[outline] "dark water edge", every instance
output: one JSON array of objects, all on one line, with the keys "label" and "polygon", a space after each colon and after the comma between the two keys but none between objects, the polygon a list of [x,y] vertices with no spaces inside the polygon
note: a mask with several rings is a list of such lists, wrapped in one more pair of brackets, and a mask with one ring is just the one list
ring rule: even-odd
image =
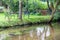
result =
[{"label": "dark water edge", "polygon": [[30,26],[35,25],[46,24],[56,23],[60,23],[60,21],[55,20],[57,21],[47,22],[48,21],[42,22],[31,23],[33,22],[29,23],[23,24],[25,23],[21,24],[19,24],[11,26],[0,26],[0,30],[1,32],[3,28],[3,30],[10,28],[19,28],[23,27],[27,25]]}]

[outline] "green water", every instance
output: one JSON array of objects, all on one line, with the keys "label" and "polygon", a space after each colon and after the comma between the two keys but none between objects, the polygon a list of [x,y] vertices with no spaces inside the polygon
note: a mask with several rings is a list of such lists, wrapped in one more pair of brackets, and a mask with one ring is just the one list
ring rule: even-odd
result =
[{"label": "green water", "polygon": [[51,24],[46,24],[34,25],[28,26],[28,25],[23,27],[17,28],[19,27],[15,28],[12,28],[6,29],[0,32],[0,40],[60,40],[60,23],[53,23]]}]

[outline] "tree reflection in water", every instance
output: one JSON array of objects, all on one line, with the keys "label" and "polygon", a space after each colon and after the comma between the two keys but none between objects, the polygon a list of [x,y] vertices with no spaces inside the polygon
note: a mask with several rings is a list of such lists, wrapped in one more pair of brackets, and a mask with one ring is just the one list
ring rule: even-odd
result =
[{"label": "tree reflection in water", "polygon": [[54,37],[54,29],[52,25],[50,24],[48,25],[47,25],[43,27],[37,27],[32,29],[28,31],[24,30],[26,31],[22,30],[22,34],[20,35],[12,35],[14,36],[10,35],[10,39],[8,40],[55,40]]},{"label": "tree reflection in water", "polygon": [[[48,27],[38,27],[35,29],[30,30],[28,33],[26,33],[22,32],[25,34],[19,35],[19,36],[19,40],[48,40],[48,38],[49,36],[51,40],[54,40],[54,29],[52,25],[50,23]],[[17,37],[16,36],[13,37],[16,37],[16,38],[12,38],[14,40],[17,38],[18,36]]]},{"label": "tree reflection in water", "polygon": [[50,25],[49,23],[50,27],[50,38],[51,40],[55,40],[54,35],[54,29],[51,23]]}]

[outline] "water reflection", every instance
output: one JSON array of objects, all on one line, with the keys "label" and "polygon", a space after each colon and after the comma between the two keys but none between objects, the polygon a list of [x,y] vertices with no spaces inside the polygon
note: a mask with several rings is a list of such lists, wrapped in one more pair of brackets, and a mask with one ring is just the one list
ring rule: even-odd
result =
[{"label": "water reflection", "polygon": [[50,35],[51,39],[50,37],[51,40],[55,40],[54,37],[54,29],[51,23],[50,25]]},{"label": "water reflection", "polygon": [[50,24],[50,28],[49,26],[45,27],[36,27],[36,28],[29,31],[28,32],[28,33],[23,32],[23,34],[18,36],[14,36],[10,38],[12,39],[9,40],[46,40],[47,37],[51,36],[53,40],[53,36],[52,36],[54,32],[53,33],[53,29],[51,25]]},{"label": "water reflection", "polygon": [[[27,30],[23,30],[21,31],[21,34],[18,35],[14,35],[14,34],[8,34],[9,35],[9,39],[8,40],[55,40],[55,34],[54,34],[55,32],[54,32],[54,28],[53,27],[52,24],[49,24],[48,26],[47,25],[42,27],[42,26],[38,26],[39,27],[33,28],[33,29],[27,31]],[[3,40],[0,38],[0,40]],[[24,29],[26,29],[24,28]],[[1,37],[1,36],[0,36]]]},{"label": "water reflection", "polygon": [[10,36],[7,34],[0,34],[0,40],[4,40],[6,37],[6,36]]}]

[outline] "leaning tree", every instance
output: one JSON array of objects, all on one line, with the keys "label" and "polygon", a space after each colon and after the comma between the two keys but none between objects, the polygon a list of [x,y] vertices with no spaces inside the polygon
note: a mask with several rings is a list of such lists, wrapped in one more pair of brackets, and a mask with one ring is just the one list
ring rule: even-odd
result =
[{"label": "leaning tree", "polygon": [[53,16],[56,11],[57,8],[60,4],[60,0],[47,0],[47,4],[49,9],[51,13],[51,18],[49,22],[51,22],[53,20],[54,16]]}]

